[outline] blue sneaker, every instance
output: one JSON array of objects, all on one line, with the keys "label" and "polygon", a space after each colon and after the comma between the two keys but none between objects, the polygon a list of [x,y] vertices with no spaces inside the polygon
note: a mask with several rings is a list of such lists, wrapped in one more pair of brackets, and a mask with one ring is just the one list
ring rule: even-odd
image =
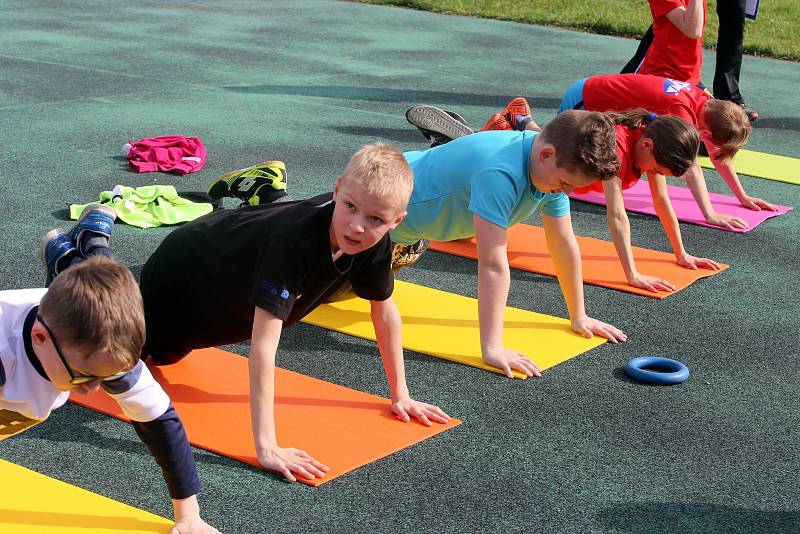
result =
[{"label": "blue sneaker", "polygon": [[40,259],[46,270],[45,287],[48,287],[53,280],[60,272],[59,265],[60,260],[67,257],[71,254],[77,253],[77,249],[68,232],[60,228],[57,228],[47,233],[41,240],[40,249]]},{"label": "blue sneaker", "polygon": [[86,206],[76,224],[67,232],[70,238],[80,255],[85,257],[85,251],[81,249],[85,245],[83,237],[86,231],[105,237],[110,240],[116,216],[116,212],[114,208],[110,206],[98,204],[90,204]]}]

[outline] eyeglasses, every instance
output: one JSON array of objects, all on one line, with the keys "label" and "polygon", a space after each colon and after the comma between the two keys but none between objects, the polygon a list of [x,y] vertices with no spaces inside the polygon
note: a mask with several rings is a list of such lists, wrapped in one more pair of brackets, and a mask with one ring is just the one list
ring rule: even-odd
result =
[{"label": "eyeglasses", "polygon": [[76,374],[65,358],[62,352],[55,336],[52,331],[39,314],[37,314],[36,317],[38,321],[42,324],[48,333],[52,341],[54,347],[65,368],[70,376],[70,384],[75,385],[82,385],[97,380],[106,381],[116,379],[121,377],[127,373],[127,371],[120,372],[104,377],[80,374]]}]

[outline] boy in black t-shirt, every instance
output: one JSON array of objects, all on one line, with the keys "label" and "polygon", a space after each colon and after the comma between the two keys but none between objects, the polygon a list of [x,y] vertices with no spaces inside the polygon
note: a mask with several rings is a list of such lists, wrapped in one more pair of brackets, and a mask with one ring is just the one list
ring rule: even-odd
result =
[{"label": "boy in black t-shirt", "polygon": [[412,400],[405,382],[400,316],[393,299],[392,248],[388,233],[402,221],[413,186],[412,173],[402,154],[389,144],[377,143],[364,146],[350,160],[332,192],[305,200],[241,207],[235,210],[220,210],[178,228],[163,241],[144,266],[141,281],[147,327],[147,341],[143,354],[151,357],[156,364],[174,363],[193,349],[251,340],[249,360],[252,425],[260,465],[281,474],[291,482],[298,476],[310,479],[323,476],[328,468],[302,450],[281,447],[277,444],[274,417],[274,372],[276,352],[282,328],[291,326],[336,292],[343,283],[350,282],[357,296],[370,300],[372,319],[389,384],[393,413],[404,422],[414,418],[426,425],[450,419],[439,407]]}]

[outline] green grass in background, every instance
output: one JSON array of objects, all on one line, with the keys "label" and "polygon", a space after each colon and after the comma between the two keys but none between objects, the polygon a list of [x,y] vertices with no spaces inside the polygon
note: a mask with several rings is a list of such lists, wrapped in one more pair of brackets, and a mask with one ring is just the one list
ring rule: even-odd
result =
[{"label": "green grass in background", "polygon": [[[652,21],[647,0],[535,0],[527,2],[516,0],[355,0],[366,3],[391,5],[436,12],[506,20],[535,24],[556,26],[594,33],[634,37],[640,37]],[[767,0],[760,5],[757,20],[747,22],[744,44],[746,53],[798,61],[800,57],[800,0]],[[708,0],[708,14],[704,42],[707,47],[713,48],[716,44],[718,21],[716,14],[716,0]]]}]

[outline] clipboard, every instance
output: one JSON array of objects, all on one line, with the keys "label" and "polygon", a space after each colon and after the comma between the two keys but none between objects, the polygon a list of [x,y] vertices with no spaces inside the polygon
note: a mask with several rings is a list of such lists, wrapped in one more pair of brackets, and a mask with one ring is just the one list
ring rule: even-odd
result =
[{"label": "clipboard", "polygon": [[752,20],[755,20],[757,16],[759,4],[759,0],[747,0],[745,8],[745,17]]}]

